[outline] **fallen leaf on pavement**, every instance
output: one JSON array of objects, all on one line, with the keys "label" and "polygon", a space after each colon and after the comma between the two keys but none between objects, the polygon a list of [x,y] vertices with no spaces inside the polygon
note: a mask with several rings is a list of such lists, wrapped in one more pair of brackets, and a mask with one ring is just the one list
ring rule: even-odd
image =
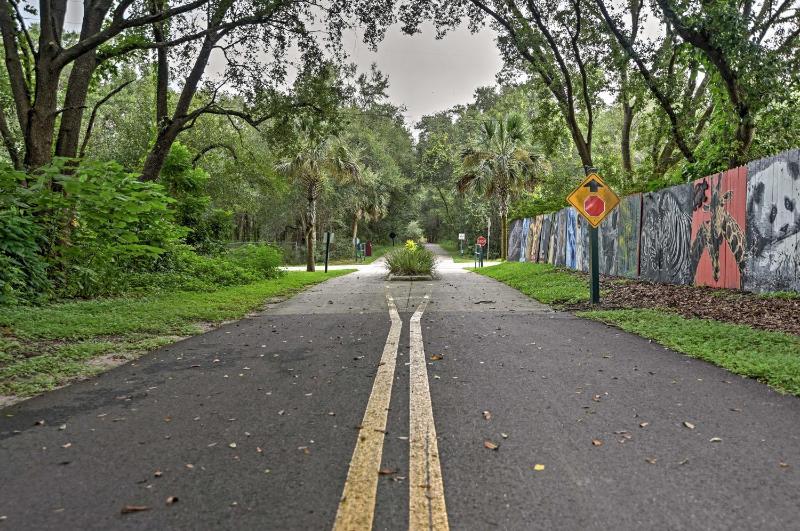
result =
[{"label": "fallen leaf on pavement", "polygon": [[163,474],[163,472],[159,470],[156,470],[154,473],[154,477],[156,477],[157,478],[162,476]]},{"label": "fallen leaf on pavement", "polygon": [[788,468],[789,466],[789,464],[784,462],[780,462],[779,465],[782,468]]},{"label": "fallen leaf on pavement", "polygon": [[491,415],[490,411],[487,410],[482,413],[485,420],[489,420],[491,419]]},{"label": "fallen leaf on pavement", "polygon": [[722,440],[722,439],[718,437],[714,437],[710,439],[709,442],[715,443],[723,441]]},{"label": "fallen leaf on pavement", "polygon": [[543,464],[535,464],[533,468],[534,468],[535,471],[541,471],[545,470],[545,465]]},{"label": "fallen leaf on pavement", "polygon": [[649,425],[649,422],[644,422],[640,423],[640,428],[644,428]]},{"label": "fallen leaf on pavement", "polygon": [[601,395],[594,395],[592,398],[592,400],[596,402],[600,402],[601,398]]},{"label": "fallen leaf on pavement", "polygon": [[233,449],[237,448],[237,444],[234,442],[230,442],[228,446]]},{"label": "fallen leaf on pavement", "polygon": [[650,457],[651,458],[645,458],[645,461],[649,464],[655,464],[657,460],[658,459],[654,458]]},{"label": "fallen leaf on pavement", "polygon": [[69,443],[69,442],[62,445],[61,446],[61,447],[67,449],[65,448],[70,448],[72,445],[72,443]]},{"label": "fallen leaf on pavement", "polygon": [[35,421],[34,425],[39,426],[44,426],[45,424],[45,420],[38,420],[36,421]]},{"label": "fallen leaf on pavement", "polygon": [[499,447],[499,445],[487,439],[484,443],[484,447],[491,450],[497,450]]},{"label": "fallen leaf on pavement", "polygon": [[126,514],[150,510],[150,507],[142,505],[125,505],[121,510],[121,514]]},{"label": "fallen leaf on pavement", "polygon": [[434,354],[436,355],[432,355],[430,359],[433,361],[438,361],[443,359],[443,357],[442,355]]},{"label": "fallen leaf on pavement", "polygon": [[192,464],[186,464],[185,466],[186,468],[192,470],[190,469],[194,469],[194,465]]},{"label": "fallen leaf on pavement", "polygon": [[178,497],[174,496],[168,496],[166,500],[166,505],[171,505],[178,502]]},{"label": "fallen leaf on pavement", "polygon": [[691,429],[695,429],[695,425],[693,423],[686,421],[684,421],[683,424],[686,428]]},{"label": "fallen leaf on pavement", "polygon": [[396,473],[398,469],[388,467],[384,467],[379,470],[379,475],[392,475]]},{"label": "fallen leaf on pavement", "polygon": [[501,437],[505,439],[509,438],[508,437],[508,434],[506,433],[501,433]]},{"label": "fallen leaf on pavement", "polygon": [[598,439],[592,439],[592,445],[596,446],[598,447],[603,445],[603,441]]}]

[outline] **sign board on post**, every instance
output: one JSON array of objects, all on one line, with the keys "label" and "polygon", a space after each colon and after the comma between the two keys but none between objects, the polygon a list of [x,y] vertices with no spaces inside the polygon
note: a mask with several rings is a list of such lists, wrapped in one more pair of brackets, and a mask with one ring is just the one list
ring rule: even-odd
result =
[{"label": "sign board on post", "polygon": [[334,232],[325,232],[325,272],[328,273],[329,255],[330,245],[334,240]]},{"label": "sign board on post", "polygon": [[479,236],[476,240],[477,245],[481,246],[482,247],[486,245],[487,241],[485,237],[483,236]]},{"label": "sign board on post", "polygon": [[567,200],[587,221],[590,225],[589,233],[590,239],[590,299],[592,304],[600,303],[599,272],[599,258],[598,227],[602,220],[619,204],[619,198],[596,173],[590,172],[577,188],[567,196]]},{"label": "sign board on post", "polygon": [[567,201],[586,219],[592,227],[597,227],[602,221],[619,203],[619,198],[604,182],[597,173],[590,173],[572,193],[567,197]]},{"label": "sign board on post", "polygon": [[466,237],[465,233],[459,233],[458,235],[458,239],[461,240],[465,240],[466,238]]}]

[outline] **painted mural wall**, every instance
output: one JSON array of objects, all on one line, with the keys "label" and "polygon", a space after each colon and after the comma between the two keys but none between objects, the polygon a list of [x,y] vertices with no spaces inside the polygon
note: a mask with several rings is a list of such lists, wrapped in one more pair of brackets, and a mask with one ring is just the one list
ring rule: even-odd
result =
[{"label": "painted mural wall", "polygon": [[[800,291],[800,150],[793,150],[692,182],[645,194],[635,194],[622,198],[620,204],[599,226],[599,255],[601,274],[670,283],[687,284],[758,291]],[[589,263],[589,224],[571,206],[556,212],[516,221],[508,245],[516,247],[513,260],[549,263],[587,272]]]},{"label": "painted mural wall", "polygon": [[746,215],[746,253],[743,288],[753,291],[800,291],[800,150],[794,150],[767,159],[763,159],[748,164]]},{"label": "painted mural wall", "polygon": [[520,261],[521,255],[520,250],[522,238],[522,230],[523,220],[517,220],[509,223],[509,231],[508,254],[507,261]]}]

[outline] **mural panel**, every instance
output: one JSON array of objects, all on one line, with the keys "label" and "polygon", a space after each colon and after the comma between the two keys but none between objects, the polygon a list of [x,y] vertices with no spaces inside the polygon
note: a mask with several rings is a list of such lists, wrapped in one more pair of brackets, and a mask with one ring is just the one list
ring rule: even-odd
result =
[{"label": "mural panel", "polygon": [[800,291],[800,223],[800,150],[793,150],[773,157],[752,162],[748,166],[746,221],[746,261],[743,288],[753,291],[778,291],[791,290]]},{"label": "mural panel", "polygon": [[563,208],[556,213],[556,223],[557,231],[554,246],[555,255],[553,263],[558,266],[566,266],[566,237],[567,215],[567,208]]},{"label": "mural panel", "polygon": [[527,262],[537,262],[539,253],[539,240],[541,235],[543,215],[538,215],[531,221],[529,232],[525,257]]},{"label": "mural panel", "polygon": [[531,218],[525,218],[521,220],[521,238],[519,251],[519,256],[518,261],[522,262],[526,261],[526,251],[528,246],[527,241],[529,236],[529,232],[531,223]]},{"label": "mural panel", "polygon": [[688,183],[655,192],[644,194],[643,200],[640,261],[641,277],[649,280],[670,283],[687,284],[692,282],[693,274],[691,267],[691,232],[693,204],[693,185]]},{"label": "mural panel", "polygon": [[518,261],[521,253],[520,253],[522,234],[522,220],[515,220],[510,224],[509,231],[508,254],[507,261]]},{"label": "mural panel", "polygon": [[537,262],[548,262],[551,228],[551,214],[546,214],[542,216],[542,226],[540,236],[538,259]]},{"label": "mural panel", "polygon": [[622,199],[615,212],[616,216],[614,221],[616,225],[615,258],[612,274],[635,279],[639,274],[639,255],[641,227],[642,194],[633,194]]},{"label": "mural panel", "polygon": [[588,272],[589,268],[589,255],[590,251],[589,236],[589,224],[583,216],[578,215],[576,210],[577,223],[576,226],[576,243],[577,247],[576,251],[576,269],[583,271]]},{"label": "mural panel", "polygon": [[700,179],[693,183],[693,197],[691,265],[694,283],[700,285],[737,289],[741,287],[741,279],[745,264],[745,234],[747,175],[747,167],[741,167]]},{"label": "mural panel", "polygon": [[577,213],[574,208],[570,207],[566,209],[566,266],[573,269],[577,269],[577,218]]}]

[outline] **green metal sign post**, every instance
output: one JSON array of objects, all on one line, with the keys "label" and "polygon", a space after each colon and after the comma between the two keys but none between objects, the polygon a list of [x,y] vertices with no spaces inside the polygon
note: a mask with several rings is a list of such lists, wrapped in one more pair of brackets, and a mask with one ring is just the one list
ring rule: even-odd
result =
[{"label": "green metal sign post", "polygon": [[599,246],[598,227],[589,227],[590,253],[590,299],[592,304],[598,304],[600,300],[599,271]]},{"label": "green metal sign post", "polygon": [[586,177],[581,183],[567,198],[567,202],[571,204],[588,222],[590,250],[590,302],[597,305],[600,301],[599,244],[598,227],[602,221],[619,203],[619,198],[604,182],[592,168],[586,168]]}]

